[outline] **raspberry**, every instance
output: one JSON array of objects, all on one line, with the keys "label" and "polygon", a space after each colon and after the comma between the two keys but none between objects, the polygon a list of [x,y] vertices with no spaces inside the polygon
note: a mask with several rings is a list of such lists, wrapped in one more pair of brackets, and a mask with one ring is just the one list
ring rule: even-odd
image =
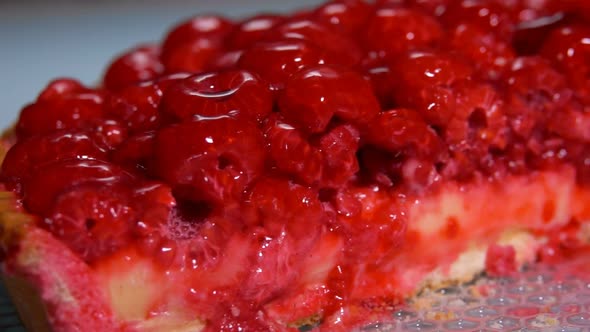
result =
[{"label": "raspberry", "polygon": [[466,23],[475,25],[486,32],[491,32],[497,35],[502,41],[509,42],[511,41],[515,28],[515,23],[508,9],[497,2],[492,0],[461,0],[459,1],[450,2],[442,17],[443,21],[450,26],[454,26]]},{"label": "raspberry", "polygon": [[246,280],[241,295],[246,298],[261,302],[266,301],[274,296],[277,292],[288,288],[291,283],[295,281],[301,268],[302,260],[298,259],[301,255],[307,255],[317,241],[326,218],[323,206],[318,198],[317,191],[294,183],[288,180],[269,176],[260,179],[247,191],[242,202],[243,220],[258,238],[254,243],[254,252],[250,259],[252,263],[252,272]]},{"label": "raspberry", "polygon": [[35,169],[24,182],[24,203],[28,210],[39,215],[47,215],[51,209],[57,196],[71,188],[86,184],[90,185],[107,186],[114,184],[122,184],[129,183],[134,177],[112,164],[104,161],[94,160],[87,160],[65,159],[49,163]]},{"label": "raspberry", "polygon": [[323,163],[321,185],[324,187],[338,188],[345,185],[359,170],[359,166],[356,154],[359,147],[360,134],[357,129],[350,125],[339,125],[330,130],[321,137],[318,145],[323,157]]},{"label": "raspberry", "polygon": [[210,118],[222,116],[231,116],[239,119],[260,121],[273,110],[273,98],[267,84],[261,81],[256,75],[244,70],[232,70],[221,72],[205,73],[193,76],[175,83],[167,89],[162,102],[162,111],[179,121],[189,121],[201,118]]},{"label": "raspberry", "polygon": [[411,148],[417,155],[433,157],[441,147],[441,142],[437,135],[424,121],[417,112],[409,109],[393,109],[379,114],[367,127],[368,128],[364,134],[366,141],[390,152],[400,152]]},{"label": "raspberry", "polygon": [[205,71],[211,62],[220,55],[221,50],[215,41],[203,38],[184,43],[166,53],[166,56],[163,61],[167,72],[173,72],[184,71],[194,73]]},{"label": "raspberry", "polygon": [[577,92],[586,103],[590,101],[590,65],[587,60],[590,56],[590,27],[583,25],[567,25],[551,32],[547,38],[541,49],[540,54],[554,63],[559,68],[564,71],[572,85],[575,87]]},{"label": "raspberry", "polygon": [[155,132],[147,131],[149,132],[140,133],[130,137],[120,145],[117,148],[111,155],[111,160],[115,163],[130,171],[135,171],[146,172],[149,167],[149,162],[153,153],[153,147]]},{"label": "raspberry", "polygon": [[71,248],[87,261],[92,262],[102,257],[129,245],[129,234],[131,222],[134,218],[135,212],[130,206],[130,196],[129,189],[124,186],[108,186],[94,184],[78,186],[57,196],[53,207],[41,224],[63,241]]},{"label": "raspberry", "polygon": [[497,80],[511,63],[515,57],[514,51],[509,43],[503,41],[493,34],[473,25],[461,24],[454,29],[449,44],[449,49],[454,50],[459,52],[474,63],[481,77],[490,80]]},{"label": "raspberry", "polygon": [[245,51],[238,62],[238,67],[256,73],[264,80],[269,83],[272,90],[281,90],[290,76],[295,73],[304,68],[326,63],[325,53],[309,43],[302,40],[285,40],[283,41],[258,43]]},{"label": "raspberry", "polygon": [[228,37],[226,44],[230,49],[246,49],[258,42],[265,39],[269,33],[285,20],[285,18],[278,15],[263,14],[251,17],[239,23]]},{"label": "raspberry", "polygon": [[77,92],[75,93],[66,93],[59,97],[40,100],[25,107],[22,111],[16,126],[16,133],[19,138],[24,138],[36,135],[48,134],[54,131],[65,129],[80,129],[96,127],[104,118],[104,109],[103,105],[105,98],[104,93],[98,92]]},{"label": "raspberry", "polygon": [[147,82],[139,85],[131,85],[124,88],[112,95],[109,101],[107,112],[114,117],[122,120],[129,129],[133,132],[140,132],[155,129],[159,126],[161,119],[158,109],[163,93],[161,88],[156,84],[152,82]]},{"label": "raspberry", "polygon": [[26,179],[36,167],[43,167],[44,164],[59,160],[76,158],[81,160],[90,159],[107,160],[107,154],[106,147],[101,145],[93,138],[91,134],[81,131],[59,131],[43,136],[36,136],[20,141],[8,151],[2,165],[2,178]]},{"label": "raspberry", "polygon": [[318,48],[322,49],[326,52],[326,56],[330,59],[341,65],[349,67],[355,66],[360,62],[362,55],[361,50],[354,40],[345,35],[340,33],[309,19],[302,19],[298,20],[291,20],[277,27],[275,33],[271,34],[268,38],[272,40],[293,39],[306,41]]},{"label": "raspberry", "polygon": [[333,28],[343,33],[356,37],[358,37],[361,30],[365,25],[372,11],[371,5],[362,0],[333,0],[322,5],[313,12],[313,20],[325,25]]},{"label": "raspberry", "polygon": [[139,185],[133,185],[118,183],[103,184],[93,183],[85,183],[67,190],[58,195],[52,208],[45,219],[41,221],[42,225],[67,244],[85,260],[92,263],[102,257],[113,253],[132,244],[131,237],[137,234],[137,229],[144,228],[148,225],[154,230],[160,225],[165,225],[175,204],[169,188],[164,185],[156,183],[147,183]]},{"label": "raspberry", "polygon": [[115,120],[105,120],[97,125],[95,129],[95,138],[105,146],[112,150],[125,141],[127,137],[127,128]]},{"label": "raspberry", "polygon": [[203,70],[206,66],[216,55],[220,50],[222,46],[222,42],[233,29],[233,24],[224,18],[216,16],[198,16],[180,24],[170,31],[163,42],[161,56],[162,62],[168,72],[184,71],[195,72]]},{"label": "raspberry", "polygon": [[211,15],[203,15],[201,16],[197,16],[179,24],[169,31],[162,44],[163,52],[176,47],[184,43],[201,38],[212,38],[217,41],[220,41],[228,35],[233,28],[233,24],[223,17]]},{"label": "raspberry", "polygon": [[284,122],[279,115],[273,113],[265,122],[263,130],[266,138],[270,158],[274,164],[280,171],[295,177],[299,181],[305,184],[311,185],[319,181],[322,171],[322,155],[318,149],[313,146],[307,141],[305,136],[297,129]]},{"label": "raspberry", "polygon": [[397,78],[394,83],[394,101],[399,105],[417,110],[429,123],[440,126],[446,125],[452,116],[455,106],[455,94],[451,86],[456,82],[472,79],[473,71],[471,67],[450,54],[425,52],[411,52],[406,56],[398,58],[391,65],[392,75]]},{"label": "raspberry", "polygon": [[358,217],[362,212],[362,204],[353,194],[346,190],[339,190],[330,197],[330,202],[338,214],[342,216],[351,218]]},{"label": "raspberry", "polygon": [[506,146],[506,119],[504,111],[504,104],[492,86],[484,84],[479,84],[467,81],[463,81],[455,85],[454,89],[456,96],[456,108],[454,112],[453,118],[450,122],[445,132],[445,139],[451,144],[455,144],[463,141],[468,138],[474,140],[479,140],[488,145],[492,145],[501,149]]},{"label": "raspberry", "polygon": [[511,64],[510,70],[504,79],[508,86],[510,92],[522,96],[526,96],[530,94],[541,93],[545,95],[549,100],[557,100],[564,97],[568,88],[566,78],[552,67],[548,61],[538,56],[532,56],[530,57],[521,57],[514,60]]},{"label": "raspberry", "polygon": [[[437,17],[441,16],[452,1],[453,0],[405,0],[404,2],[410,7],[419,9]],[[388,0],[394,2],[398,0]]]},{"label": "raspberry", "polygon": [[430,85],[444,85],[448,86],[457,81],[471,78],[474,70],[455,55],[441,52],[420,52],[418,51],[410,53],[391,62],[391,64],[396,74],[402,75],[399,80],[401,85],[408,84],[412,87],[422,87]]},{"label": "raspberry", "polygon": [[564,107],[571,99],[573,93],[569,88],[565,77],[551,66],[548,61],[538,56],[517,58],[513,63],[509,71],[504,79],[507,97],[506,96],[507,105],[505,109],[514,132],[521,137],[525,138],[529,137],[535,127],[544,127],[549,116]]},{"label": "raspberry", "polygon": [[[265,155],[263,149],[264,144],[261,132],[255,125],[244,121],[236,120],[226,116],[215,118],[207,119],[170,126],[161,130],[156,134],[153,159],[154,173],[171,185],[175,193],[185,199],[197,202],[205,202],[215,205],[221,205],[224,201],[236,199],[251,181],[261,174],[264,166]],[[179,142],[187,142],[187,144],[176,144]]]},{"label": "raspberry", "polygon": [[77,93],[88,92],[91,90],[87,88],[78,81],[74,79],[68,78],[59,78],[50,82],[38,96],[37,101],[43,101],[53,99],[57,99],[61,98],[65,95],[69,95]]},{"label": "raspberry", "polygon": [[119,90],[125,87],[139,82],[153,79],[160,75],[165,70],[159,59],[159,50],[157,46],[149,46],[141,46],[133,49],[120,56],[112,62],[106,71],[103,81],[104,87],[110,90]]},{"label": "raspberry", "polygon": [[279,97],[279,110],[286,119],[296,127],[308,132],[315,133],[324,131],[334,115],[340,119],[354,123],[365,123],[375,116],[380,111],[379,104],[372,91],[370,83],[357,73],[343,68],[331,66],[320,66],[303,70],[292,77],[286,84]]},{"label": "raspberry", "polygon": [[590,27],[580,24],[565,24],[550,32],[540,50],[540,55],[548,59],[559,68],[564,70],[568,73],[581,69],[586,70],[587,66],[585,62],[588,51],[588,44],[587,39],[590,35]]},{"label": "raspberry", "polygon": [[244,221],[251,227],[256,226],[263,227],[265,235],[276,237],[285,232],[294,238],[305,241],[306,238],[313,238],[321,226],[324,216],[324,210],[316,192],[304,186],[296,184],[284,179],[269,177],[265,177],[255,183],[251,190],[247,192],[244,201],[246,212]]},{"label": "raspberry", "polygon": [[377,9],[374,15],[369,19],[369,23],[364,37],[367,49],[376,53],[381,57],[386,57],[390,58],[404,53],[408,51],[427,48],[436,46],[441,40],[443,33],[442,27],[434,18],[418,10],[404,8],[400,8],[396,6],[385,6]]},{"label": "raspberry", "polygon": [[216,57],[207,65],[208,70],[213,71],[217,71],[232,70],[236,67],[239,60],[243,53],[243,50],[232,50],[228,51],[223,51]]}]

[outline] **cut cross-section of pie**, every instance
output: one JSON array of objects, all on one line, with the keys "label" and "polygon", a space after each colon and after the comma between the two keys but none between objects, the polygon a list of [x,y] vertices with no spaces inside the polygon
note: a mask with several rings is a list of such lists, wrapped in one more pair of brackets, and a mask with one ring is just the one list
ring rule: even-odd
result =
[{"label": "cut cross-section of pie", "polygon": [[198,16],[173,28],[161,44],[137,46],[110,63],[100,87],[88,87],[71,78],[55,79],[22,111],[14,129],[3,137],[0,202],[0,244],[4,279],[17,304],[31,331],[294,331],[302,327],[330,331],[347,331],[377,319],[420,291],[469,281],[479,275],[506,276],[531,263],[580,259],[590,241],[590,31],[585,1],[549,2],[532,9],[512,1],[382,1],[338,0],[291,15],[260,15],[237,22],[215,16]]}]

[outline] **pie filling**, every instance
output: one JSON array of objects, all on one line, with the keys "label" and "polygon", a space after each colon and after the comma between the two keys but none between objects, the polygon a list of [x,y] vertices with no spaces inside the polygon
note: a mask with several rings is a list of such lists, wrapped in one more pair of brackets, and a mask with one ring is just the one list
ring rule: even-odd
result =
[{"label": "pie filling", "polygon": [[590,44],[589,7],[584,1],[552,1],[527,7],[524,1],[480,0],[375,1],[337,0],[290,15],[260,15],[236,22],[217,16],[197,16],[174,27],[160,44],[136,46],[110,63],[100,87],[88,87],[71,78],[52,80],[35,101],[23,108],[14,130],[2,139],[6,151],[0,174],[0,240],[4,274],[38,291],[47,321],[57,331],[280,331],[306,328],[343,332],[375,320],[422,289],[469,281],[483,272],[493,276],[509,275],[528,263],[561,261],[585,250],[590,238]]}]

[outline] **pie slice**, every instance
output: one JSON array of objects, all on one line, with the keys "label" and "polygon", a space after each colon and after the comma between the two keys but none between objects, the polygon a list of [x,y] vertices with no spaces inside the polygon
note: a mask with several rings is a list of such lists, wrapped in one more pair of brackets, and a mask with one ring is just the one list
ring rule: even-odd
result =
[{"label": "pie slice", "polygon": [[492,277],[510,275],[526,264],[584,259],[590,237],[590,30],[585,1],[548,2],[527,8],[524,1],[380,1],[338,0],[290,15],[260,15],[237,22],[217,16],[197,16],[173,28],[161,44],[136,46],[108,65],[101,86],[89,87],[69,78],[54,79],[32,103],[23,108],[15,128],[1,139],[0,244],[4,280],[31,331],[138,331],[294,331],[314,328],[324,331],[348,331],[388,315],[394,307],[424,289],[467,282],[484,272]]}]

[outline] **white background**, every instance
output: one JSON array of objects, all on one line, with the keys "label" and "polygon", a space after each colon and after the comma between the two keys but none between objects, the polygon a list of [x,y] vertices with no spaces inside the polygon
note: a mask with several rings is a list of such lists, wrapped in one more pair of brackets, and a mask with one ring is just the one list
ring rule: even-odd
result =
[{"label": "white background", "polygon": [[63,76],[75,77],[90,85],[99,80],[106,65],[114,55],[140,42],[160,40],[165,32],[175,23],[183,19],[199,13],[219,13],[233,17],[241,17],[259,12],[280,12],[318,4],[321,0],[177,0],[171,1],[157,0],[91,0],[15,1],[0,0],[0,127],[5,128],[15,120],[21,107],[34,99],[40,90],[53,78]]}]

